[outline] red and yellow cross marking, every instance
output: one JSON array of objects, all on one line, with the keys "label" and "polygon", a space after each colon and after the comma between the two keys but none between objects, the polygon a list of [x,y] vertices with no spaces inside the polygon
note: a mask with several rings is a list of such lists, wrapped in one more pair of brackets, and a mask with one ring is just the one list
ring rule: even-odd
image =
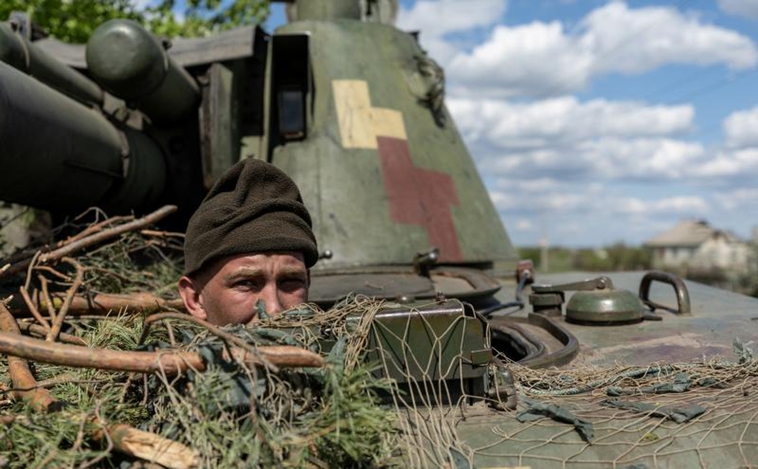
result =
[{"label": "red and yellow cross marking", "polygon": [[380,156],[385,188],[392,220],[398,223],[418,225],[424,227],[430,245],[440,249],[440,260],[444,262],[462,261],[463,257],[449,205],[460,205],[453,179],[449,174],[414,166],[411,158],[403,116],[399,111],[371,106],[368,84],[363,80],[334,80],[332,84],[342,145],[346,148],[377,149]]}]

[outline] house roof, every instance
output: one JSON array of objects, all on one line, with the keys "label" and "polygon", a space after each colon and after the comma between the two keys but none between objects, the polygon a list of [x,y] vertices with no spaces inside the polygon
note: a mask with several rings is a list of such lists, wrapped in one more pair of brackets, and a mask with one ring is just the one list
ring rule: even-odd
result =
[{"label": "house roof", "polygon": [[739,238],[731,232],[723,230],[719,230],[712,227],[704,220],[682,220],[673,227],[655,236],[644,243],[645,246],[654,247],[694,247],[698,246],[710,238],[717,236],[723,236],[727,242],[739,242]]}]

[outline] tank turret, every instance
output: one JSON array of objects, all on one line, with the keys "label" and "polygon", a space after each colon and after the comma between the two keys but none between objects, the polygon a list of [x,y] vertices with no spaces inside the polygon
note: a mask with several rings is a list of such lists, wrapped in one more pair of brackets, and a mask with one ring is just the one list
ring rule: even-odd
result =
[{"label": "tank turret", "polygon": [[267,81],[270,90],[268,116],[268,159],[291,175],[299,185],[315,219],[316,232],[320,245],[334,253],[320,264],[323,269],[371,265],[409,264],[417,253],[439,249],[437,263],[481,266],[499,261],[515,261],[515,253],[464,144],[444,104],[444,72],[423,50],[413,36],[385,23],[361,21],[360,2],[344,0],[339,2],[297,2],[297,20],[278,29],[272,36]]},{"label": "tank turret", "polygon": [[[98,27],[85,47],[46,40],[33,42],[39,63],[55,63],[47,74],[26,76],[6,66],[2,70],[0,115],[16,115],[16,119],[0,119],[0,136],[9,143],[1,161],[8,184],[0,191],[0,198],[64,213],[99,204],[113,213],[145,210],[163,203],[177,203],[185,220],[219,176],[243,157],[263,158],[286,171],[298,184],[314,221],[314,230],[324,254],[315,268],[313,296],[330,302],[350,291],[395,297],[432,298],[441,290],[452,296],[488,297],[499,285],[480,270],[502,266],[510,270],[517,256],[444,102],[444,72],[423,50],[413,35],[399,30],[392,24],[398,5],[390,1],[295,1],[290,12],[293,21],[269,35],[258,28],[242,28],[205,39],[161,40],[131,20],[111,20]],[[15,62],[19,55],[16,45],[30,42],[8,27],[2,30],[2,60]],[[18,185],[34,176],[41,185]],[[53,57],[67,57],[65,65]],[[59,86],[61,81],[78,85]]]}]

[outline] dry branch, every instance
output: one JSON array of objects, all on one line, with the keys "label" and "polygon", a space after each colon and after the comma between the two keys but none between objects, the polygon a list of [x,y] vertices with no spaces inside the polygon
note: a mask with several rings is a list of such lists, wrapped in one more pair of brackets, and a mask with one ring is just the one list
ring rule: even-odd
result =
[{"label": "dry branch", "polygon": [[[91,246],[116,237],[124,233],[141,229],[153,224],[177,210],[177,206],[167,205],[139,219],[108,228],[85,237],[79,238],[56,249],[42,254],[38,256],[38,262],[47,262],[69,256],[78,251]],[[20,272],[28,268],[34,259],[27,259],[16,263],[3,272],[0,272],[0,278]]]},{"label": "dry branch", "polygon": [[89,236],[102,231],[109,226],[113,225],[120,222],[129,222],[135,219],[131,215],[129,216],[115,216],[107,219],[101,222],[90,225],[79,233],[66,239],[56,244],[56,249],[72,243]]},{"label": "dry branch", "polygon": [[[56,400],[45,388],[37,388],[37,382],[32,373],[26,361],[23,357],[8,355],[8,368],[12,383],[14,388],[31,389],[28,391],[16,391],[12,394],[16,398],[26,399],[35,410],[46,411]],[[0,303],[0,326],[1,334],[6,335],[13,338],[26,339],[20,335],[20,330],[16,321],[4,304]]]},{"label": "dry branch", "polygon": [[[18,324],[21,331],[36,335],[36,336],[44,338],[49,331],[40,325],[27,322],[22,322]],[[60,333],[58,337],[60,342],[75,345],[84,346],[88,346],[88,343],[83,339],[77,336],[65,333]]]},{"label": "dry branch", "polygon": [[[153,461],[173,469],[189,469],[197,466],[199,461],[199,455],[193,450],[181,444],[154,434],[136,429],[124,424],[117,423],[107,426],[107,436],[101,431],[94,432],[92,436],[97,439],[109,438],[113,442],[113,446],[117,451],[149,461]],[[12,393],[17,398],[27,399],[32,407],[39,412],[45,412],[58,402],[47,389],[40,387],[31,372],[25,359],[30,357],[17,356],[5,350],[1,350],[8,355],[8,366],[13,386],[16,390]],[[54,344],[39,340],[22,337],[17,322],[4,305],[0,302],[0,323],[1,335],[11,338],[22,339],[22,349],[24,340],[56,346],[84,350],[89,350],[82,347]],[[8,419],[4,419],[2,423],[6,425],[12,424],[15,417]]]},{"label": "dry branch", "polygon": [[247,342],[243,339],[225,331],[207,321],[188,314],[172,312],[163,312],[154,314],[145,318],[143,331],[139,343],[142,344],[148,333],[152,324],[156,322],[168,319],[176,319],[190,322],[204,328],[214,335],[232,345],[254,353],[256,352],[256,346]]},{"label": "dry branch", "polygon": [[74,266],[76,270],[76,276],[74,281],[67,291],[67,292],[62,305],[52,322],[51,329],[47,335],[46,340],[51,342],[56,340],[59,334],[76,292],[83,283],[84,269],[78,262],[70,258],[64,257],[62,260]]},{"label": "dry branch", "polygon": [[14,423],[18,417],[19,416],[13,415],[0,415],[0,425],[8,426]]},{"label": "dry branch", "polygon": [[[100,315],[104,316],[112,312],[119,312],[127,310],[149,314],[167,309],[184,310],[184,306],[181,300],[165,300],[150,293],[143,292],[139,293],[121,295],[117,294],[97,294],[89,296],[76,295],[72,299],[68,312],[68,316],[95,315]],[[14,298],[8,307],[16,317],[28,317],[32,312],[28,305]],[[63,303],[65,295],[52,293],[52,307],[59,308]],[[38,308],[47,308],[47,303],[44,298],[40,298]]]},{"label": "dry branch", "polygon": [[8,309],[12,311],[20,309],[24,311],[32,316],[47,330],[45,331],[50,331],[50,325],[46,319],[40,314],[39,310],[29,295],[27,290],[25,286],[21,286],[19,289],[21,295],[24,301],[23,305],[26,309],[20,308],[17,306],[11,306],[13,303],[13,298],[8,305]]},{"label": "dry branch", "polygon": [[[190,368],[200,371],[207,369],[205,363],[199,354],[190,352],[169,350],[154,352],[130,351],[121,351],[81,347],[48,342],[0,331],[0,353],[50,364],[65,366],[129,372],[154,373],[162,372],[168,375],[176,375]],[[301,348],[290,346],[266,346],[257,348],[257,355],[233,347],[232,352],[236,359],[255,365],[273,365],[279,367],[321,367],[325,363],[320,355]]]},{"label": "dry branch", "polygon": [[[146,431],[139,430],[124,424],[108,425],[106,430],[115,447],[121,452],[144,460],[154,462],[171,469],[187,469],[197,467],[200,461],[200,455],[194,450],[176,442]],[[106,437],[101,431],[100,438]]]}]

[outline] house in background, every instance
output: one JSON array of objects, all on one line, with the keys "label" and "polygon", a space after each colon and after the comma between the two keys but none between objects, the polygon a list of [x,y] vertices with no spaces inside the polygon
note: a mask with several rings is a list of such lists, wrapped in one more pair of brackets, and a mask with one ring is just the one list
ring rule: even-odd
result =
[{"label": "house in background", "polygon": [[736,274],[747,273],[752,255],[752,248],[750,244],[741,240],[730,231],[713,228],[705,220],[682,220],[672,228],[661,233],[644,243],[645,247],[652,250],[652,260],[653,268],[664,269],[684,270],[690,273],[704,273],[718,271],[724,271]]}]

